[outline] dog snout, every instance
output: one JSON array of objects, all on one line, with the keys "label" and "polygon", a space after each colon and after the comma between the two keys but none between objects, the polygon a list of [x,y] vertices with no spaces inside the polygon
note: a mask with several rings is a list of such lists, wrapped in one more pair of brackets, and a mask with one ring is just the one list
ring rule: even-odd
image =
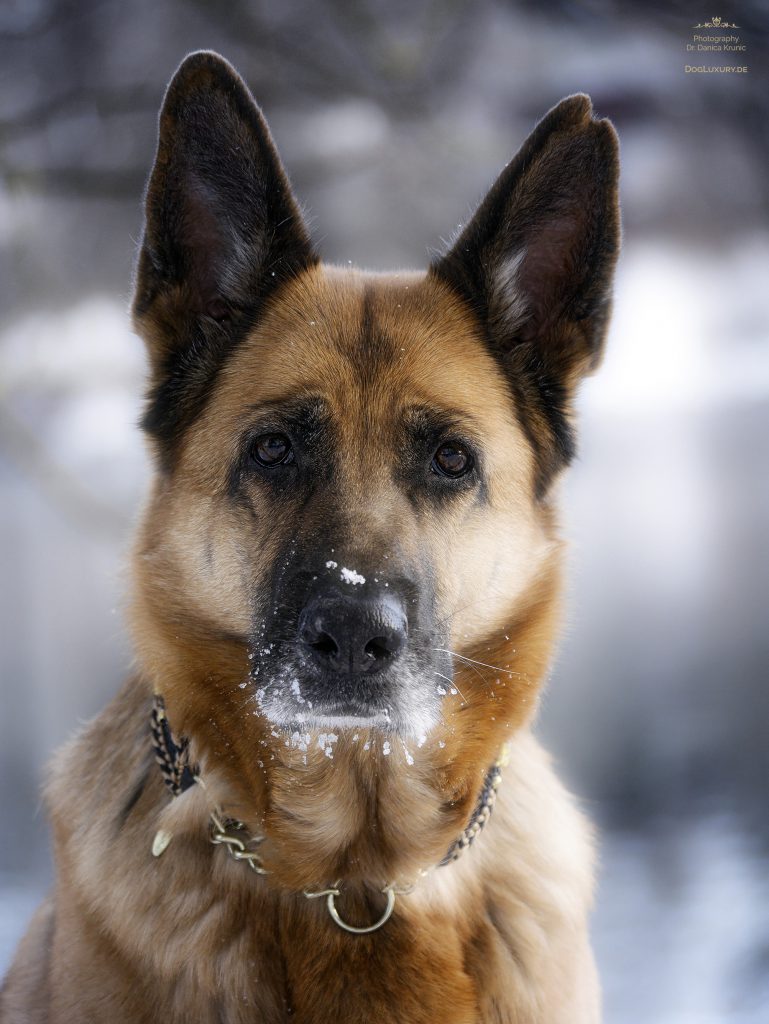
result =
[{"label": "dog snout", "polygon": [[408,622],[404,604],[395,594],[349,595],[331,592],[313,595],[304,607],[299,620],[299,640],[310,659],[317,667],[328,673],[353,676],[375,673],[387,668],[396,660],[406,643],[408,636]]}]

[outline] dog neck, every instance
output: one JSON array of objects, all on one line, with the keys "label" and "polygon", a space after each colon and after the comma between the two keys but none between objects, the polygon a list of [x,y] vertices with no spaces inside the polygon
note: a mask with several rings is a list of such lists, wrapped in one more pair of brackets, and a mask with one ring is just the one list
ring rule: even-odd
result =
[{"label": "dog neck", "polygon": [[[158,766],[165,785],[173,798],[180,797],[194,786],[207,788],[198,765],[191,762],[189,739],[175,735],[169,722],[163,697],[157,693],[153,700],[151,715],[152,744]],[[217,807],[210,814],[211,843],[225,847],[234,859],[245,863],[260,875],[270,874],[264,863],[264,855],[259,848],[267,837],[263,835],[250,835],[244,823],[228,816]],[[443,867],[458,859],[477,837],[490,817],[502,776],[502,768],[506,760],[506,747],[488,770],[474,810],[467,825],[451,844],[436,866]],[[308,746],[312,740],[311,734],[294,734],[285,743],[289,748],[293,746],[303,752],[302,764],[307,765]],[[159,829],[153,843],[153,855],[161,856],[173,836],[167,829]],[[339,739],[338,734],[321,734],[317,745],[329,759],[333,758],[333,746]],[[360,731],[352,734],[352,743],[358,743],[365,752],[371,751],[371,736],[361,742]],[[382,746],[389,757],[396,740],[383,739]],[[402,742],[408,765],[415,761]],[[389,882],[382,891],[393,891],[397,883]],[[380,845],[384,838],[378,835],[377,841]],[[419,874],[426,873],[425,868],[419,868]],[[322,890],[322,895],[336,890]]]}]

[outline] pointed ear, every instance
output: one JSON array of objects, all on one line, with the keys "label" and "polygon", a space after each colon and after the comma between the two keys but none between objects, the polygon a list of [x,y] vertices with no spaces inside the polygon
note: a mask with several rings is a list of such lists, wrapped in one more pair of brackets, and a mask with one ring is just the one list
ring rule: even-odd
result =
[{"label": "pointed ear", "polygon": [[432,266],[432,272],[450,284],[476,310],[489,344],[511,382],[521,418],[538,456],[537,493],[543,494],[552,475],[574,455],[570,400],[579,377],[598,366],[610,313],[613,272],[619,248],[618,147],[615,131],[608,120],[593,120],[590,98],[579,94],[562,101],[544,117],[499,178],[449,253]]},{"label": "pointed ear", "polygon": [[133,312],[136,325],[148,344],[153,380],[150,404],[144,419],[144,427],[163,442],[174,436],[202,403],[201,392],[228,351],[254,322],[267,298],[283,281],[316,263],[309,236],[265,121],[243,81],[225,60],[212,52],[198,52],[186,57],[169,84],[160,115],[157,154],[146,192],[144,232],[139,256]]}]

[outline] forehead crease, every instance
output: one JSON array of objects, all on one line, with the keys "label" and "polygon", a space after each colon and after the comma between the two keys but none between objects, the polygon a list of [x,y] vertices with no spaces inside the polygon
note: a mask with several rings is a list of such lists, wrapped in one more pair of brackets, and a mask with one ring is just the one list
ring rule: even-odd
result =
[{"label": "forehead crease", "polygon": [[336,334],[336,349],[345,366],[345,384],[335,395],[341,432],[357,449],[375,434],[383,441],[382,431],[393,424],[396,396],[402,389],[405,382],[396,360],[397,347],[391,332],[382,324],[376,285],[371,281],[362,283],[355,324],[349,324],[347,330]]},{"label": "forehead crease", "polygon": [[365,283],[362,290],[357,335],[351,348],[347,348],[343,354],[350,358],[362,386],[368,388],[382,378],[385,372],[394,361],[396,349],[394,341],[378,316],[375,286],[371,283]]}]

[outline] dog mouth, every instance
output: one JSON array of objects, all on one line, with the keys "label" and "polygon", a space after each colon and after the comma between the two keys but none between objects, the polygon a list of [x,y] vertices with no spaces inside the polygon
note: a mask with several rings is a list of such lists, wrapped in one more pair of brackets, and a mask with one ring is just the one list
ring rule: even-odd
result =
[{"label": "dog mouth", "polygon": [[365,674],[327,680],[302,673],[302,665],[288,664],[269,666],[261,662],[254,666],[243,688],[250,688],[249,700],[255,713],[264,716],[273,727],[289,732],[363,728],[406,736],[417,737],[430,733],[440,718],[441,690],[427,681],[433,677],[429,671],[418,672],[413,665],[403,664],[395,673],[379,674],[373,679]]}]

